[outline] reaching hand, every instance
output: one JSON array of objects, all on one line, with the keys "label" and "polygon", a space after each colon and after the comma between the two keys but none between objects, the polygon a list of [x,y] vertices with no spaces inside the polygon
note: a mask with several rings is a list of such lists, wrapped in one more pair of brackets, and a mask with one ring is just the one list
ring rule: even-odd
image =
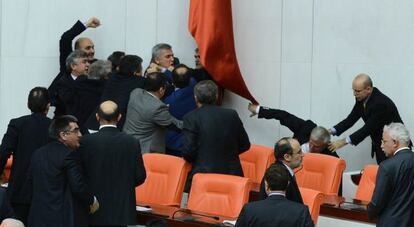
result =
[{"label": "reaching hand", "polygon": [[257,114],[256,111],[258,105],[250,103],[248,105],[248,109],[251,113],[250,117],[252,117],[256,115]]},{"label": "reaching hand", "polygon": [[95,28],[101,25],[100,20],[98,18],[94,17],[90,18],[86,23],[87,28],[88,27]]},{"label": "reaching hand", "polygon": [[328,147],[331,152],[334,152],[339,149],[346,145],[347,143],[345,139],[340,139],[342,140],[338,140],[331,143]]}]

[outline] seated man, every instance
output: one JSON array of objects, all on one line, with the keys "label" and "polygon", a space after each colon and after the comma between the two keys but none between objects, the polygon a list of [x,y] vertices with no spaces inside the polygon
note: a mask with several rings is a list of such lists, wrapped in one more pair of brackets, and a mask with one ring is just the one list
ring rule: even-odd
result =
[{"label": "seated man", "polygon": [[[293,169],[301,166],[303,158],[303,153],[300,146],[298,141],[295,139],[285,137],[276,142],[274,149],[274,154],[277,161],[276,162],[283,164],[287,173],[288,171],[289,180],[289,184],[286,190],[286,198],[289,200],[300,203],[303,203],[302,197],[299,190],[294,174]],[[260,189],[260,198],[264,200],[267,196],[265,189],[265,183],[263,178]]]},{"label": "seated man", "polygon": [[236,227],[286,226],[293,227],[314,226],[308,209],[305,205],[293,202],[287,199],[285,194],[289,183],[289,175],[282,163],[275,163],[268,168],[264,176],[266,192],[268,196],[267,199],[246,204],[244,206],[240,214],[236,223]]},{"label": "seated man", "polygon": [[185,160],[191,163],[193,167],[188,177],[185,191],[188,192],[191,185],[193,175],[197,173],[216,173],[243,176],[243,172],[240,161],[239,155],[250,148],[250,141],[241,121],[236,111],[215,106],[218,94],[218,89],[215,83],[210,80],[200,81],[195,87],[194,91],[196,103],[198,108],[184,116],[183,137],[183,146],[182,153]]},{"label": "seated man", "polygon": [[326,128],[316,125],[313,121],[309,120],[305,120],[298,117],[285,111],[278,109],[273,109],[257,105],[250,103],[248,106],[249,111],[253,113],[251,116],[258,114],[258,118],[273,119],[279,120],[281,125],[288,127],[294,134],[293,138],[297,139],[301,145],[304,153],[320,153],[329,155],[339,157],[335,152],[332,153],[328,148],[330,141],[330,133]]}]

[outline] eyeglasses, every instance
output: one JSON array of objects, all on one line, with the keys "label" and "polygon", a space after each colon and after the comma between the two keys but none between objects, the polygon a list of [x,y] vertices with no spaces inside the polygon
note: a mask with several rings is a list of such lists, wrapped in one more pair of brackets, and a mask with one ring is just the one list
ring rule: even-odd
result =
[{"label": "eyeglasses", "polygon": [[73,134],[78,134],[80,132],[80,128],[75,128],[75,129],[64,131],[64,133],[68,134],[75,133]]},{"label": "eyeglasses", "polygon": [[395,140],[381,140],[381,143],[384,144],[391,141],[394,143],[397,141]]}]

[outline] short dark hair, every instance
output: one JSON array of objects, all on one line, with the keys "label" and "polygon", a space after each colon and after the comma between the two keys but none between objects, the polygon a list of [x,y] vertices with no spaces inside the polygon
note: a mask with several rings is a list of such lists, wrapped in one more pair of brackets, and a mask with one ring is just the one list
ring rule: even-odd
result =
[{"label": "short dark hair", "polygon": [[78,123],[78,122],[77,118],[71,115],[63,115],[53,119],[49,127],[49,138],[53,140],[58,140],[61,132],[66,132],[70,130],[70,123],[75,122],[73,123]]},{"label": "short dark hair", "polygon": [[[180,64],[176,66],[172,72],[172,81],[176,88],[183,88],[188,86],[193,73],[193,72],[194,71],[184,64]],[[185,69],[184,73],[178,72],[178,70],[183,68]]]},{"label": "short dark hair", "polygon": [[215,104],[217,98],[218,92],[218,88],[216,84],[213,81],[209,80],[205,80],[197,83],[194,88],[194,94],[197,99],[198,102],[202,104]]},{"label": "short dark hair", "polygon": [[112,72],[115,72],[117,68],[120,64],[121,59],[125,56],[125,52],[121,51],[115,51],[110,55],[108,56],[107,60],[109,60],[112,64]]},{"label": "short dark hair", "polygon": [[284,137],[277,141],[274,147],[274,153],[276,160],[283,160],[285,154],[291,154],[293,153],[293,149],[290,143],[290,140],[293,138],[288,137]]},{"label": "short dark hair", "polygon": [[111,112],[109,113],[105,113],[100,106],[98,109],[97,113],[99,117],[100,118],[110,122],[116,122],[120,113],[118,106],[116,105],[115,109]]},{"label": "short dark hair", "polygon": [[30,90],[28,97],[28,108],[34,113],[42,113],[46,111],[50,102],[50,97],[48,91],[45,87],[36,87]]},{"label": "short dark hair", "polygon": [[127,76],[133,76],[135,72],[140,72],[142,69],[142,58],[136,55],[126,55],[120,60],[119,67],[119,74]]},{"label": "short dark hair", "polygon": [[271,191],[285,191],[287,187],[289,182],[289,178],[288,173],[286,167],[281,163],[277,162],[273,164],[266,170],[264,178],[267,183],[268,186]]},{"label": "short dark hair", "polygon": [[144,88],[146,91],[150,91],[154,92],[159,90],[159,89],[163,87],[166,88],[167,84],[167,80],[166,76],[162,73],[158,72],[154,72],[146,75]]}]

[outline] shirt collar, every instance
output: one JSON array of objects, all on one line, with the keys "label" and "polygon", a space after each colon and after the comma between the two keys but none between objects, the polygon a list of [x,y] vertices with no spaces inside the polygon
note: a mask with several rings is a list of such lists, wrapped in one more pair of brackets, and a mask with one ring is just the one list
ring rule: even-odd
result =
[{"label": "shirt collar", "polygon": [[159,98],[150,92],[146,91],[146,92],[155,98],[159,100]]},{"label": "shirt collar", "polygon": [[72,73],[71,76],[74,81],[75,80],[77,79],[77,76],[74,76]]},{"label": "shirt collar", "polygon": [[288,170],[291,176],[294,176],[294,173],[292,169],[287,165],[283,162],[282,161],[283,164]]},{"label": "shirt collar", "polygon": [[409,149],[409,147],[404,147],[397,149],[394,153],[395,156],[399,151],[407,149]]},{"label": "shirt collar", "polygon": [[286,197],[285,192],[275,191],[269,191],[271,192],[267,195],[270,196],[268,197],[276,195],[283,196],[285,197],[285,195]]},{"label": "shirt collar", "polygon": [[99,130],[105,127],[111,127],[115,128],[118,126],[110,124],[106,124],[104,125],[100,125]]}]

